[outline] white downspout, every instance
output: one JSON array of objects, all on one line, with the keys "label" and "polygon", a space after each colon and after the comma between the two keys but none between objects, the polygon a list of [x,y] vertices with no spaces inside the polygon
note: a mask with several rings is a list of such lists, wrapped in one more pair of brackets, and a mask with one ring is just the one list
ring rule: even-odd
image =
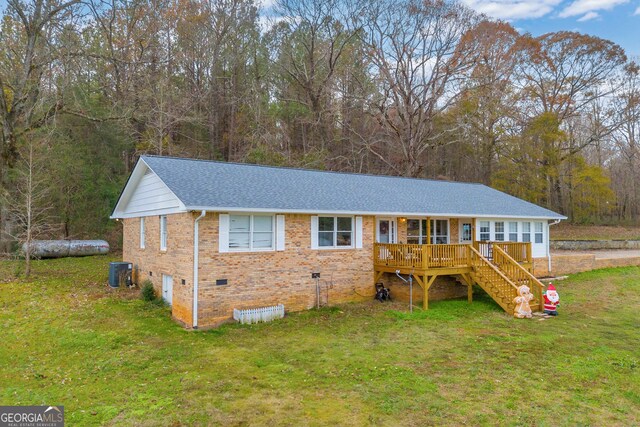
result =
[{"label": "white downspout", "polygon": [[563,220],[559,219],[547,225],[549,226],[548,227],[547,245],[548,265],[548,271],[550,275],[551,273],[552,267],[552,263],[550,249],[550,227],[558,224]]},{"label": "white downspout", "polygon": [[199,284],[198,280],[199,262],[199,221],[206,215],[206,211],[202,209],[200,216],[195,220],[194,225],[194,242],[193,265],[193,329],[198,329],[198,294]]}]

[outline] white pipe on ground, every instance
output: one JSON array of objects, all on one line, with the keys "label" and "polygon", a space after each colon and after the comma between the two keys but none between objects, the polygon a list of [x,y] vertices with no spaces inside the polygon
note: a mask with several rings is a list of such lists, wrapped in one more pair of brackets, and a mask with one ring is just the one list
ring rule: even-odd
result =
[{"label": "white pipe on ground", "polygon": [[206,211],[202,209],[200,216],[195,219],[194,226],[194,241],[193,264],[193,328],[196,329],[198,328],[198,281],[199,259],[199,221],[206,216]]}]

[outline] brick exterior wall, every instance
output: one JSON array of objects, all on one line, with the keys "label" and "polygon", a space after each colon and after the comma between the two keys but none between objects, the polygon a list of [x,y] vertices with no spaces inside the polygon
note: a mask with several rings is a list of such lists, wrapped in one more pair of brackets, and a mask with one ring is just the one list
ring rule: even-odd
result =
[{"label": "brick exterior wall", "polygon": [[451,244],[458,244],[459,242],[459,220],[456,218],[451,218],[449,222],[450,232],[450,240],[449,240]]},{"label": "brick exterior wall", "polygon": [[406,244],[407,242],[407,218],[401,217],[403,218],[398,218],[397,223],[397,231],[398,235],[397,238],[397,242],[401,244]]},{"label": "brick exterior wall", "polygon": [[[376,225],[374,216],[363,216],[363,249],[311,249],[311,215],[285,215],[286,245],[285,251],[255,252],[234,252],[220,253],[218,249],[219,215],[209,212],[199,223],[199,290],[198,321],[199,327],[210,327],[231,319],[234,307],[239,309],[284,304],[287,311],[299,311],[316,306],[316,281],[310,277],[312,272],[321,272],[321,305],[333,304],[374,298],[372,253]],[[172,317],[187,326],[192,326],[193,284],[193,229],[196,213],[167,215],[167,251],[159,251],[159,216],[145,218],[145,250],[139,247],[140,218],[124,219],[123,259],[133,263],[139,285],[145,280],[151,280],[158,295],[162,294],[162,274],[173,276]],[[429,300],[466,296],[466,287],[444,277],[431,286]],[[382,280],[393,287],[392,292],[397,299],[408,299],[408,286],[393,282],[399,279],[386,274]],[[418,304],[422,299],[422,289],[415,283],[414,299]],[[406,221],[399,224],[399,238],[402,232],[406,239]],[[217,285],[215,281],[227,279],[227,285]]]},{"label": "brick exterior wall", "polygon": [[[193,284],[193,232],[194,216],[190,213],[167,215],[167,251],[160,251],[160,223],[159,216],[145,217],[145,249],[140,249],[140,218],[125,219],[123,229],[123,260],[134,264],[134,281],[140,285],[146,280],[150,280],[153,284],[156,294],[160,296],[162,291],[162,275],[171,275],[173,280],[172,311],[173,318],[188,326],[192,326]],[[185,280],[184,286],[181,280]]]},{"label": "brick exterior wall", "polygon": [[[231,318],[234,307],[240,309],[284,304],[286,311],[298,311],[314,307],[316,303],[316,280],[311,278],[311,272],[321,273],[321,304],[332,304],[367,299],[372,295],[373,268],[372,255],[374,236],[374,217],[363,216],[363,249],[311,249],[311,215],[285,215],[285,251],[218,253],[218,214],[209,213],[200,223],[199,306],[200,326],[212,326]],[[226,279],[229,284],[217,286],[216,281]]]}]

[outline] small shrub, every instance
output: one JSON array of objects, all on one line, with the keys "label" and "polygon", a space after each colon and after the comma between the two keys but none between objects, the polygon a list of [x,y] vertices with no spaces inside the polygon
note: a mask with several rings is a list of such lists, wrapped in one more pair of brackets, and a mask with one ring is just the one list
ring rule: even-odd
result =
[{"label": "small shrub", "polygon": [[141,296],[144,301],[154,302],[157,298],[152,282],[149,280],[145,280],[142,285],[141,290]]}]

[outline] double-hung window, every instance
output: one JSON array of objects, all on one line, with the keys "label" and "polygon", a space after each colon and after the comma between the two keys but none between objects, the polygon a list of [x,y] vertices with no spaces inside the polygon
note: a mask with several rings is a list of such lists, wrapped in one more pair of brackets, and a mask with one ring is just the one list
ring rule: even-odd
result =
[{"label": "double-hung window", "polygon": [[[448,220],[434,219],[430,220],[430,230],[427,230],[427,219],[407,219],[407,243],[412,244],[424,244],[428,243],[433,244],[447,244],[449,241],[449,227]],[[429,243],[427,241],[427,235],[429,231],[431,235]]]},{"label": "double-hung window", "polygon": [[145,219],[144,217],[140,217],[140,249],[144,249],[145,247]]},{"label": "double-hung window", "polygon": [[425,244],[426,240],[427,228],[426,219],[407,219],[407,244]]},{"label": "double-hung window", "polygon": [[500,221],[496,221],[495,224],[495,241],[504,241],[504,230],[505,232],[504,226],[504,222]]},{"label": "double-hung window", "polygon": [[[428,243],[435,245],[445,244],[449,243],[449,222],[445,219],[431,219],[430,224],[431,230],[427,230],[427,219],[407,219],[407,243],[417,245],[422,245]],[[429,231],[431,231],[431,238],[429,242],[427,242],[427,235]]]},{"label": "double-hung window", "polygon": [[320,216],[318,219],[318,247],[323,248],[329,248],[333,247],[337,248],[344,247],[353,247],[354,238],[353,233],[354,228],[353,223],[353,217],[329,216]]},{"label": "double-hung window", "polygon": [[531,242],[531,223],[529,222],[523,222],[522,225],[522,241],[525,242]]},{"label": "double-hung window", "polygon": [[480,221],[480,233],[479,240],[482,241],[489,241],[490,239],[490,221]]},{"label": "double-hung window", "polygon": [[536,222],[534,223],[535,229],[535,243],[543,243],[543,223],[541,222]]},{"label": "double-hung window", "polygon": [[509,229],[509,241],[513,242],[517,242],[518,240],[518,222],[510,222],[508,223]]},{"label": "double-hung window", "polygon": [[448,244],[449,242],[448,224],[448,220],[440,220],[438,219],[434,220],[432,219],[430,223],[431,230],[431,244]]},{"label": "double-hung window", "polygon": [[167,227],[167,217],[166,215],[162,215],[161,217],[160,215],[160,250],[164,251],[167,250],[167,240],[168,236]]},{"label": "double-hung window", "polygon": [[274,250],[274,231],[275,227],[273,215],[229,215],[229,224],[228,247],[229,251],[257,251]]}]

